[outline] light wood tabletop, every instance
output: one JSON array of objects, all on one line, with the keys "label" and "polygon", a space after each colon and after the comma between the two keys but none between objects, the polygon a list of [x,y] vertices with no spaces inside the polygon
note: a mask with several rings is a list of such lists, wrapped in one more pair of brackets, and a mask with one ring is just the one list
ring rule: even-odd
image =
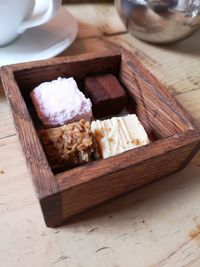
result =
[{"label": "light wood tabletop", "polygon": [[[83,214],[74,221],[56,229],[47,228],[44,223],[38,200],[37,200],[32,183],[15,129],[10,111],[3,92],[2,85],[0,85],[0,238],[0,266],[7,267],[47,267],[51,266],[90,267],[151,267],[155,266],[176,267],[200,267],[200,153],[197,154],[185,169],[178,173],[165,178],[120,197]],[[133,53],[167,88],[193,116],[200,123],[200,31],[190,38],[177,44],[165,46],[157,46],[141,42],[128,34],[121,22],[112,4],[78,4],[64,6],[72,13],[79,23],[79,31],[76,41],[61,55],[73,55],[107,49],[117,45],[125,47]]]}]

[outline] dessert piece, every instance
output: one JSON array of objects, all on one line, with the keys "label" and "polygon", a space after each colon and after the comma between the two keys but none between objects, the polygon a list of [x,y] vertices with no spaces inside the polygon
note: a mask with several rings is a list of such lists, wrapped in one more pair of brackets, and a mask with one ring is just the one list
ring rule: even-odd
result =
[{"label": "dessert piece", "polygon": [[30,96],[35,107],[38,116],[45,126],[58,126],[76,121],[78,121],[82,118],[86,120],[90,120],[92,116],[92,111],[91,109],[92,105],[90,100],[86,98],[82,92],[78,88],[76,82],[73,78],[59,78],[50,82],[46,82],[41,84],[32,91]]},{"label": "dessert piece", "polygon": [[56,170],[73,167],[99,158],[98,147],[95,140],[90,126],[90,122],[82,119],[78,122],[73,123],[59,127],[40,131],[39,135],[45,151],[49,162],[53,170],[57,171]]},{"label": "dessert piece", "polygon": [[122,87],[117,79],[114,75],[109,74],[107,75],[102,75],[86,77],[85,82],[85,94],[91,99],[93,106],[93,112],[96,118],[101,117],[112,115],[114,115],[121,112],[121,111],[125,106],[127,100],[127,96],[125,91]]},{"label": "dessert piece", "polygon": [[107,158],[118,154],[131,149],[150,143],[148,137],[142,125],[135,114],[132,115],[128,115],[123,117],[114,117],[110,119],[101,121],[99,120],[93,121],[91,124],[91,128],[99,147],[99,150],[102,158]]}]

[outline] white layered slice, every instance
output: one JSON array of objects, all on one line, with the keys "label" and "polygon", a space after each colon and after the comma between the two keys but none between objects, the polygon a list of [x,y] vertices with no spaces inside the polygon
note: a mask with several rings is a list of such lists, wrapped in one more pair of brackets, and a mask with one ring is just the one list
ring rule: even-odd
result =
[{"label": "white layered slice", "polygon": [[135,114],[131,115],[120,117],[113,117],[113,118],[101,121],[99,120],[93,121],[91,124],[91,128],[96,140],[97,140],[99,148],[102,158],[107,158],[118,154],[128,150],[136,148],[140,146],[145,145],[149,143],[149,139],[145,130]]}]

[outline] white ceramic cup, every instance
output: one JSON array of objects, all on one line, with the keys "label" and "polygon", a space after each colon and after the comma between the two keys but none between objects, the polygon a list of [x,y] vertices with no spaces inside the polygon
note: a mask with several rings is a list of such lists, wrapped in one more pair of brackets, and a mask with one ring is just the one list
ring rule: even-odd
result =
[{"label": "white ceramic cup", "polygon": [[54,17],[61,6],[63,0],[48,0],[48,7],[46,11],[41,14],[37,16],[33,16],[33,13],[36,2],[43,1],[45,0],[0,0],[0,47],[8,44],[14,40],[27,29],[43,24],[47,22]]}]

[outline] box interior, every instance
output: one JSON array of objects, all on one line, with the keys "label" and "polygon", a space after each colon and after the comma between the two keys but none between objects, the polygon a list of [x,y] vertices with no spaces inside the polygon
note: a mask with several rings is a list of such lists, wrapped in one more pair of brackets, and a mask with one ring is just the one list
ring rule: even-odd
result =
[{"label": "box interior", "polygon": [[136,113],[148,134],[151,141],[162,139],[180,132],[189,130],[189,125],[177,108],[170,100],[166,100],[163,96],[159,95],[159,91],[156,90],[157,85],[152,76],[148,72],[144,74],[135,62],[129,60],[126,56],[119,54],[120,55],[110,56],[94,59],[85,60],[77,62],[67,62],[54,65],[50,65],[15,71],[14,74],[15,78],[32,119],[36,130],[42,129],[42,125],[38,119],[29,95],[32,90],[41,83],[44,82],[50,81],[59,77],[73,77],[78,84],[80,90],[84,92],[83,81],[86,76],[98,74],[114,74],[119,80],[128,94],[129,98],[128,108],[130,113]]}]

